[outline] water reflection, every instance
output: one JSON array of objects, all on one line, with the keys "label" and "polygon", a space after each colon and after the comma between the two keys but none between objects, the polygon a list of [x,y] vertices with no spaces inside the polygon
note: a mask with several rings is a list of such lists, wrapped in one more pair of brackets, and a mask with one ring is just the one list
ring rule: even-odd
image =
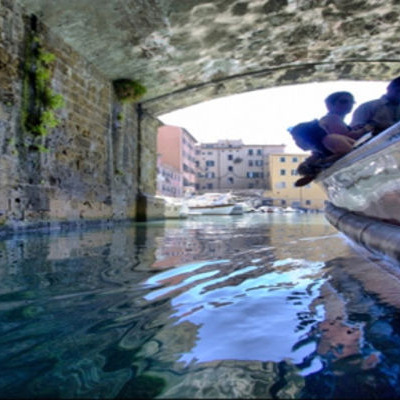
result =
[{"label": "water reflection", "polygon": [[61,398],[169,398],[289,398],[293,397],[316,398],[397,396],[400,347],[398,315],[400,285],[396,272],[355,252],[341,236],[318,215],[247,215],[146,223],[122,228],[73,234],[20,237],[0,242],[0,398],[56,397]]}]

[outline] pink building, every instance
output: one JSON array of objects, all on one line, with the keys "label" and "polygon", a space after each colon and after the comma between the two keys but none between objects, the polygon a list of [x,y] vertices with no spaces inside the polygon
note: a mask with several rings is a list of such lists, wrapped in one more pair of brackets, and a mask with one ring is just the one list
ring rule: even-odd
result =
[{"label": "pink building", "polygon": [[161,164],[161,156],[159,153],[157,156],[157,195],[173,197],[182,197],[183,192],[182,183],[182,174],[175,168],[166,164]]},{"label": "pink building", "polygon": [[181,193],[184,195],[195,191],[195,183],[196,179],[195,168],[195,145],[197,141],[188,131],[180,127],[164,125],[158,128],[157,145],[157,152],[160,156],[159,162],[161,166],[165,166],[172,167],[173,169],[181,174]]}]

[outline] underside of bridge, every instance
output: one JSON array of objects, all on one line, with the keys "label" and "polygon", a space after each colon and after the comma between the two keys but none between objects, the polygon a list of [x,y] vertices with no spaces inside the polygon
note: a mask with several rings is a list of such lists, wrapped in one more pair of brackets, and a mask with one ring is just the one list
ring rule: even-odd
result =
[{"label": "underside of bridge", "polygon": [[[388,80],[400,74],[399,26],[400,0],[65,0],[0,0],[0,141],[1,146],[0,177],[0,220],[8,227],[18,227],[34,221],[50,225],[55,221],[113,220],[139,217],[145,219],[160,216],[155,195],[157,115],[217,97],[282,85],[342,79],[363,80]],[[42,66],[48,69],[45,76],[50,89],[64,98],[63,106],[53,112],[59,123],[48,123],[45,135],[36,125],[26,126],[26,114],[35,109],[40,92],[37,83]],[[146,93],[135,105],[119,102],[112,83],[119,79],[134,80],[146,88]],[[37,112],[40,118],[52,111],[44,107]]]},{"label": "underside of bridge", "polygon": [[344,79],[367,80],[388,80],[399,72],[400,50],[398,46],[400,5],[399,0],[176,0],[56,0],[18,0],[30,12],[34,13],[70,46],[90,61],[109,79],[130,78],[140,81],[148,90],[143,102],[151,106],[157,114],[217,97],[287,84]]}]

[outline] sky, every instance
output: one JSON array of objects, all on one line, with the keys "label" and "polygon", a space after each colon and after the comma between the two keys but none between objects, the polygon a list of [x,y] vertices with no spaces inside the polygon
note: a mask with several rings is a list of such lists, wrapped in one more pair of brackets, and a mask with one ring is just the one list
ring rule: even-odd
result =
[{"label": "sky", "polygon": [[[303,152],[292,140],[287,128],[302,122],[321,117],[327,113],[324,100],[330,93],[338,91],[348,91],[352,93],[356,101],[353,111],[360,104],[366,101],[381,97],[386,91],[387,81],[372,82],[360,81],[337,81],[329,82],[293,85],[254,91],[216,99],[205,102],[162,115],[158,117],[164,124],[177,126],[187,129],[199,143],[215,142],[221,139],[242,139],[244,144],[286,144],[286,153],[299,153]],[[346,118],[346,123],[351,121],[351,112]]]}]

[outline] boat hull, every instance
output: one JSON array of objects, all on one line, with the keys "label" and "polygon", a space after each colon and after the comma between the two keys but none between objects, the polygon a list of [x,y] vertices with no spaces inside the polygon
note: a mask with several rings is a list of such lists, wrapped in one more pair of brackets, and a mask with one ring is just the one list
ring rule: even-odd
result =
[{"label": "boat hull", "polygon": [[235,211],[234,212],[236,204],[227,204],[223,205],[203,206],[189,207],[189,215],[232,215]]},{"label": "boat hull", "polygon": [[387,130],[340,159],[331,167],[319,174],[316,181],[326,192],[329,202],[325,210],[328,221],[346,235],[369,250],[387,255],[398,262],[400,261],[399,254],[395,249],[400,247],[400,123],[397,123]]},{"label": "boat hull", "polygon": [[167,204],[165,208],[165,210],[164,217],[168,219],[184,219],[188,217],[188,208],[184,206],[180,205],[175,205]]},{"label": "boat hull", "polygon": [[325,210],[325,215],[327,219],[334,227],[347,236],[356,243],[371,253],[398,263],[400,263],[400,227],[389,223],[384,222],[365,216],[356,214],[352,212],[342,208],[335,207],[332,203],[328,203]]},{"label": "boat hull", "polygon": [[352,211],[358,214],[371,217],[380,220],[400,225],[400,123],[398,123],[364,145],[339,160],[331,167],[321,173],[316,180],[324,189],[331,203],[337,207]]}]

